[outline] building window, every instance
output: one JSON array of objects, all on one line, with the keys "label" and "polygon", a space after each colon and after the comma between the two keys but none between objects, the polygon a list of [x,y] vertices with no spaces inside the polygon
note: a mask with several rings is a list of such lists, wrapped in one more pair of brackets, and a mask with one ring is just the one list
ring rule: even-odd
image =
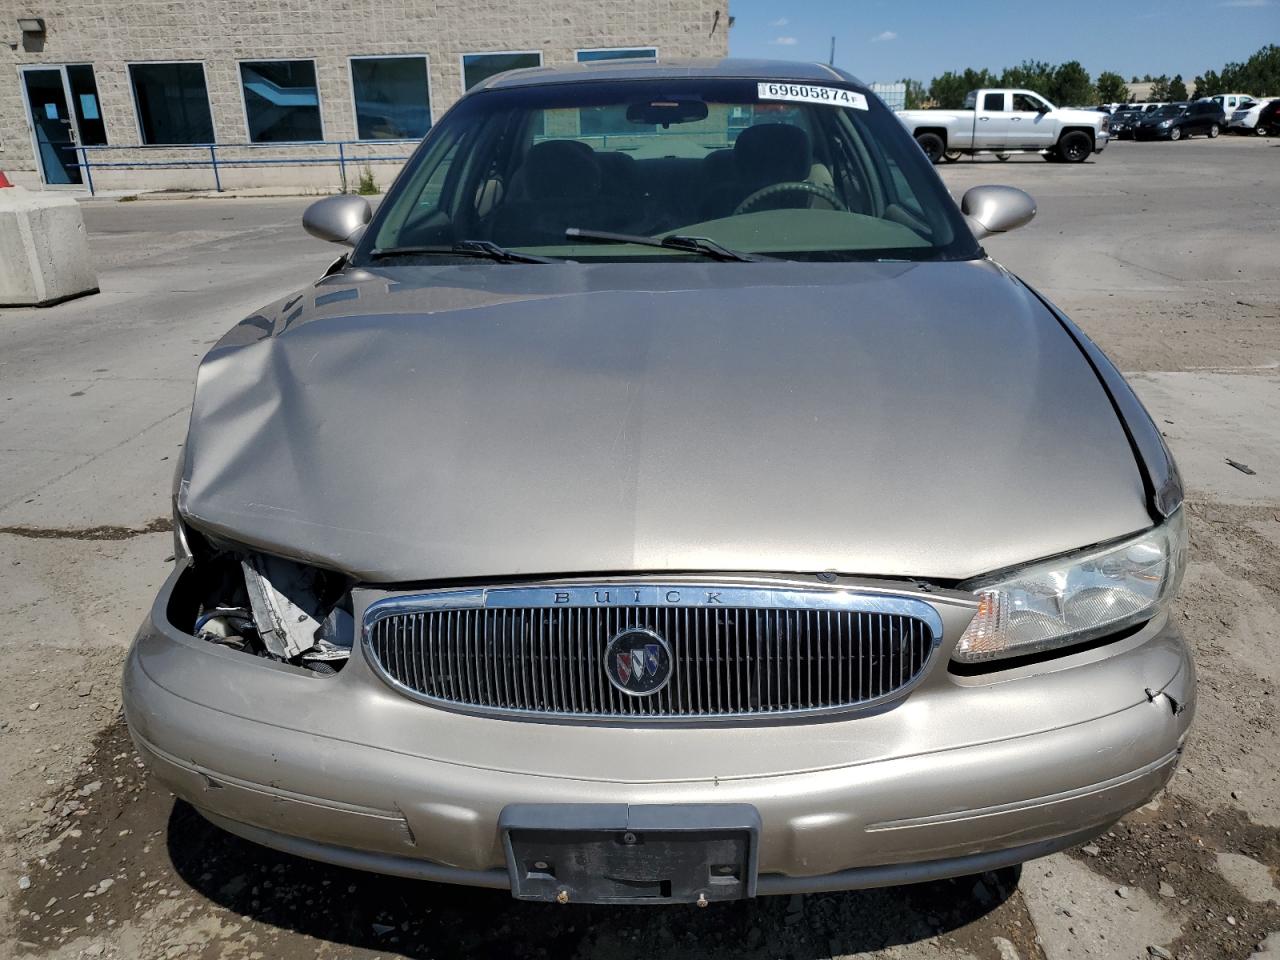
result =
[{"label": "building window", "polygon": [[577,62],[582,63],[615,60],[638,59],[657,59],[657,48],[618,48],[616,49],[598,49],[578,50],[576,54]]},{"label": "building window", "polygon": [[350,61],[351,78],[358,140],[403,139],[418,139],[425,135],[431,124],[427,58],[422,56],[403,57],[353,57]]},{"label": "building window", "polygon": [[542,56],[540,52],[517,52],[466,54],[462,57],[464,90],[468,90],[490,77],[508,70],[541,66]]},{"label": "building window", "polygon": [[[580,134],[587,137],[652,133],[655,128],[651,125],[637,125],[629,122],[626,117],[626,106],[581,107],[579,122]],[[581,63],[637,59],[654,60],[657,56],[656,48],[579,49],[576,53],[576,60]]]},{"label": "building window", "polygon": [[69,65],[65,68],[72,97],[80,144],[84,146],[107,145],[107,139],[105,127],[101,114],[97,87],[93,67],[87,64]]},{"label": "building window", "polygon": [[315,65],[313,60],[286,60],[282,61],[246,61],[239,64],[250,143],[323,141]]},{"label": "building window", "polygon": [[203,64],[188,62],[128,64],[128,67],[142,143],[148,145],[206,144],[215,141]]}]

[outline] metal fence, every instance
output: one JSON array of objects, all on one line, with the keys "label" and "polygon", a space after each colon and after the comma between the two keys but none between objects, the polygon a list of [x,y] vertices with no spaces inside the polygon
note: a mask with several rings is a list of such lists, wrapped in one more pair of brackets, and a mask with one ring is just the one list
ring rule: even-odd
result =
[{"label": "metal fence", "polygon": [[[332,141],[290,144],[260,144],[238,143],[143,146],[76,146],[81,174],[91,196],[96,194],[92,171],[114,169],[183,169],[206,168],[211,170],[214,190],[223,192],[221,171],[228,168],[260,166],[313,166],[333,164],[338,170],[343,191],[348,189],[347,166],[353,164],[360,165],[377,162],[403,162],[409,159],[411,148],[402,154],[352,154],[351,147],[382,148],[409,145],[415,146],[422,141],[414,139],[372,141]],[[292,148],[312,151],[311,155],[297,156],[226,157],[225,150],[244,150],[255,152],[278,151]],[[101,159],[90,155],[119,153],[124,151],[177,155],[154,160],[128,159],[121,160]]]},{"label": "metal fence", "polygon": [[871,91],[878,95],[890,109],[896,112],[905,109],[906,101],[906,82],[897,82],[887,83],[881,82],[869,84]]}]

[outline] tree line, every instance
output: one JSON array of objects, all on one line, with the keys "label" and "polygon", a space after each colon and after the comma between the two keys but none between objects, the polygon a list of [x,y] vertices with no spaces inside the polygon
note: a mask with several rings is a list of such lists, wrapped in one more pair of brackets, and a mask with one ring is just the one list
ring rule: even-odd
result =
[{"label": "tree line", "polygon": [[1280,96],[1280,45],[1270,44],[1260,49],[1244,63],[1232,62],[1225,65],[1220,72],[1210,70],[1195,78],[1195,98],[1210,96],[1220,93],[1244,93],[1256,96]]},{"label": "tree line", "polygon": [[[919,81],[906,79],[906,108],[915,109],[930,103],[942,109],[960,109],[967,93],[973,89],[1012,87],[1033,90],[1057,105],[1092,105],[1134,100],[1124,76],[1114,71],[1103,71],[1095,78],[1076,60],[1056,65],[1041,61],[1028,60],[997,73],[992,70],[967,68],[961,72],[948,71],[932,79],[927,88]],[[1244,63],[1228,63],[1219,71],[1208,71],[1194,79],[1192,93],[1181,75],[1154,77],[1148,74],[1141,81],[1135,74],[1130,83],[1148,82],[1154,84],[1148,99],[1164,101],[1187,100],[1223,93],[1245,93],[1257,96],[1280,95],[1280,46],[1272,44],[1263,47]]]}]

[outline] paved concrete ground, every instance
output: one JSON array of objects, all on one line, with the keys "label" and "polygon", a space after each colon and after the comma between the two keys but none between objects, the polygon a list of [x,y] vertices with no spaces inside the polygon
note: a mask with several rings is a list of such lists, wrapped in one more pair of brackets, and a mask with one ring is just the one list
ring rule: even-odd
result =
[{"label": "paved concrete ground", "polygon": [[990,252],[1054,299],[1119,361],[1166,432],[1186,474],[1195,544],[1179,612],[1202,673],[1201,710],[1187,760],[1167,792],[1088,847],[993,876],[912,888],[762,901],[703,911],[529,907],[497,894],[373,877],[293,861],[227,837],[145,783],[118,720],[118,668],[134,627],[166,571],[168,491],[198,357],[238,317],[318,275],[336,250],[306,237],[296,225],[306,200],[209,200],[88,203],[84,208],[104,293],[44,311],[0,311],[0,585],[5,668],[0,674],[0,956],[217,957],[529,956],[624,957],[1144,957],[1163,949],[1178,957],[1243,957],[1280,924],[1275,882],[1280,860],[1280,731],[1276,621],[1280,598],[1280,276],[1276,271],[1280,141],[1223,139],[1166,145],[1119,143],[1083,167],[1052,166],[1034,157],[963,162],[940,170],[957,196],[974,183],[1009,182],[1035,194],[1041,211],[1029,228],[988,242]]}]

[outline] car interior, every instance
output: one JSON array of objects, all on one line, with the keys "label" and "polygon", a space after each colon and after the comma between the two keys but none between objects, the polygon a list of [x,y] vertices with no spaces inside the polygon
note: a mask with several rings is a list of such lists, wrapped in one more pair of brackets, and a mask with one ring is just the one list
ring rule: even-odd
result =
[{"label": "car interior", "polygon": [[[651,235],[680,226],[691,218],[701,222],[757,210],[799,207],[819,209],[847,209],[847,203],[836,191],[832,175],[825,163],[815,162],[810,137],[801,127],[773,122],[744,129],[732,147],[713,150],[701,158],[670,156],[637,159],[628,152],[596,149],[581,140],[559,139],[533,143],[511,175],[508,188],[489,190],[495,201],[489,211],[477,210],[488,229],[488,237],[503,245],[526,246],[561,242],[568,227],[577,226]],[[843,193],[861,207],[865,205],[858,184],[850,178]]]}]

